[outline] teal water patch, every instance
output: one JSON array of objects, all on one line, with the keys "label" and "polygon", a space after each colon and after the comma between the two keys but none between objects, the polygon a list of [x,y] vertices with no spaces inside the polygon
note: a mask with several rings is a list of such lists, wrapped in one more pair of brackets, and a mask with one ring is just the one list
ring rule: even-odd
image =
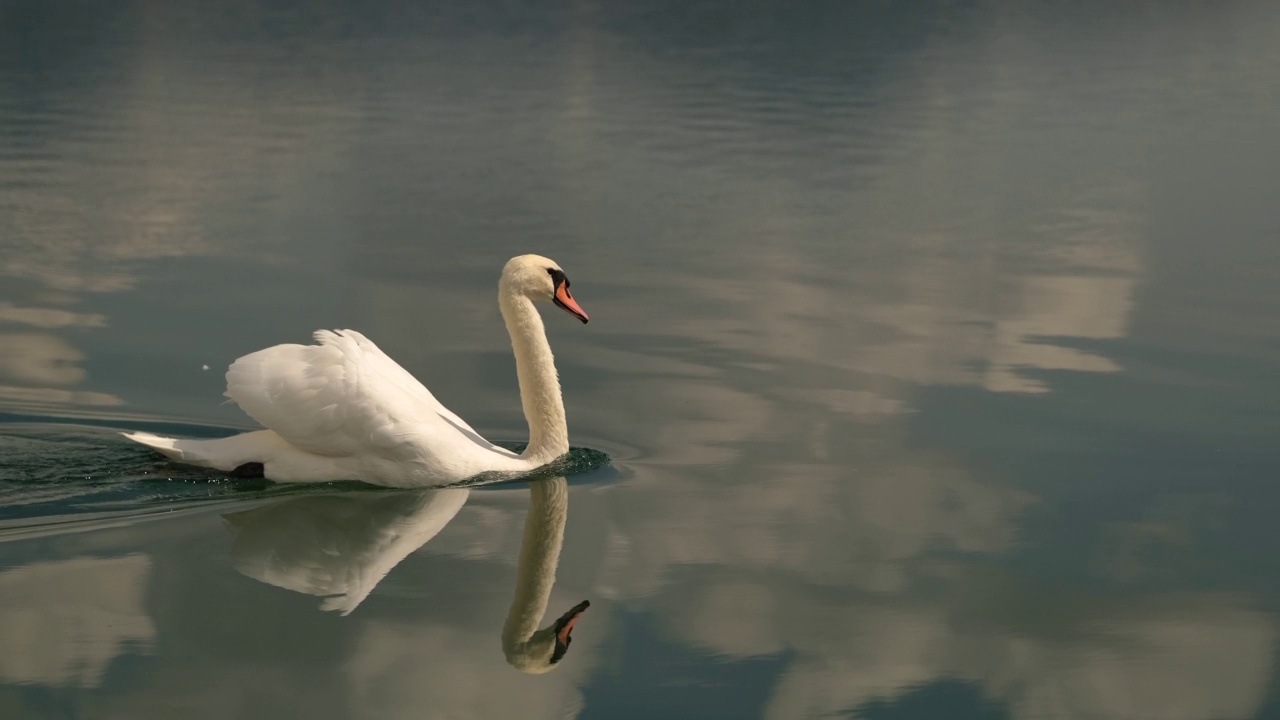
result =
[{"label": "teal water patch", "polygon": [[66,425],[0,425],[0,521],[111,510],[129,510],[153,505],[215,499],[255,499],[306,491],[306,487],[291,487],[258,480],[235,480],[205,469],[174,464],[146,448],[129,442],[112,430]]},{"label": "teal water patch", "polygon": [[[545,465],[528,472],[518,473],[484,473],[462,481],[442,486],[443,487],[471,487],[504,483],[529,482],[555,477],[564,477],[569,478],[593,473],[610,465],[611,459],[607,453],[589,448],[571,447],[568,453]],[[527,444],[514,444],[496,443],[516,453],[522,452]]]},{"label": "teal water patch", "polygon": [[[126,511],[160,504],[209,500],[252,500],[318,492],[386,490],[360,482],[285,484],[262,479],[233,478],[219,471],[174,463],[149,449],[123,439],[115,429],[77,425],[75,424],[0,424],[0,521],[111,510]],[[589,448],[573,448],[564,456],[533,472],[517,474],[484,474],[450,486],[476,486],[529,481],[558,476],[583,476],[610,465],[608,454]],[[523,444],[505,444],[518,453]]]}]

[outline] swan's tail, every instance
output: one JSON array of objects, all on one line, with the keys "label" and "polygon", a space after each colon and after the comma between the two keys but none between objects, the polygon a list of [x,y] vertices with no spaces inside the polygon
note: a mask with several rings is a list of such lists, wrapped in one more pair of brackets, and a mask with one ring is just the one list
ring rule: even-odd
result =
[{"label": "swan's tail", "polygon": [[183,449],[177,447],[180,440],[160,436],[144,432],[136,432],[132,433],[120,433],[126,438],[152,448],[172,459],[181,461],[185,459]]},{"label": "swan's tail", "polygon": [[122,433],[126,438],[152,448],[169,458],[183,463],[229,471],[249,462],[263,462],[274,444],[271,431],[256,431],[224,438],[205,440],[170,438],[144,432]]}]

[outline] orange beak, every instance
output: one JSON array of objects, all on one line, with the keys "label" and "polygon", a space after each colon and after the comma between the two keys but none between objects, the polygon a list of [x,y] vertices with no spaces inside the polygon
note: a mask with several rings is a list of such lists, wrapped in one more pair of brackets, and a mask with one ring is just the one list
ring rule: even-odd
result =
[{"label": "orange beak", "polygon": [[566,311],[580,319],[584,324],[588,322],[589,318],[587,314],[577,303],[570,293],[566,282],[561,282],[555,290],[554,299],[555,303]]}]

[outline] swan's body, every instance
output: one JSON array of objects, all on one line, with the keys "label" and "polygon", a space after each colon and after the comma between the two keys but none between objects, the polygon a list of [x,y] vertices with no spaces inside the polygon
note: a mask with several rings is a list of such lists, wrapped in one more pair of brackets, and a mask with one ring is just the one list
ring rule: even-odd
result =
[{"label": "swan's body", "polygon": [[499,305],[513,345],[524,413],[531,429],[528,446],[520,456],[490,443],[435,398],[431,392],[363,335],[352,330],[315,332],[316,345],[281,344],[239,358],[228,368],[226,395],[266,429],[215,440],[174,439],[139,432],[125,435],[181,462],[230,471],[252,464],[261,465],[263,477],[280,482],[318,482],[353,479],[393,487],[419,487],[457,482],[484,473],[523,473],[543,465],[568,452],[567,424],[554,360],[535,301],[550,299],[586,323],[587,317],[568,292],[569,282],[555,262],[532,254],[514,258],[506,264],[499,285]]},{"label": "swan's body", "polygon": [[[325,598],[320,608],[345,615],[353,611],[400,561],[438,534],[456,516],[470,494],[464,487],[384,493],[354,493],[285,499],[266,506],[225,516],[236,537],[231,553],[233,566],[242,574],[270,585]],[[567,651],[576,620],[589,604],[584,600],[547,627],[539,630],[554,584],[567,516],[567,481],[559,477],[530,483],[530,499],[518,564],[515,591],[501,637],[503,650],[509,664],[525,672],[539,673],[551,670]]]}]

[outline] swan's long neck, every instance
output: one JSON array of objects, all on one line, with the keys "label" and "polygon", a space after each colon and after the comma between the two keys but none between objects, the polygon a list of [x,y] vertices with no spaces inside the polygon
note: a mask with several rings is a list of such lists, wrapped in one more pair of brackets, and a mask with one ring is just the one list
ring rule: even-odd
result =
[{"label": "swan's long neck", "polygon": [[530,486],[530,505],[526,517],[519,558],[515,593],[502,633],[503,649],[509,660],[516,664],[531,652],[530,641],[545,613],[555,579],[567,515],[567,482],[562,476],[533,482]]},{"label": "swan's long neck", "polygon": [[529,443],[521,457],[529,461],[535,467],[546,463],[568,452],[567,424],[560,386],[552,354],[541,317],[531,300],[502,286],[499,294],[501,311],[511,339],[515,358],[522,405],[529,428]]}]

